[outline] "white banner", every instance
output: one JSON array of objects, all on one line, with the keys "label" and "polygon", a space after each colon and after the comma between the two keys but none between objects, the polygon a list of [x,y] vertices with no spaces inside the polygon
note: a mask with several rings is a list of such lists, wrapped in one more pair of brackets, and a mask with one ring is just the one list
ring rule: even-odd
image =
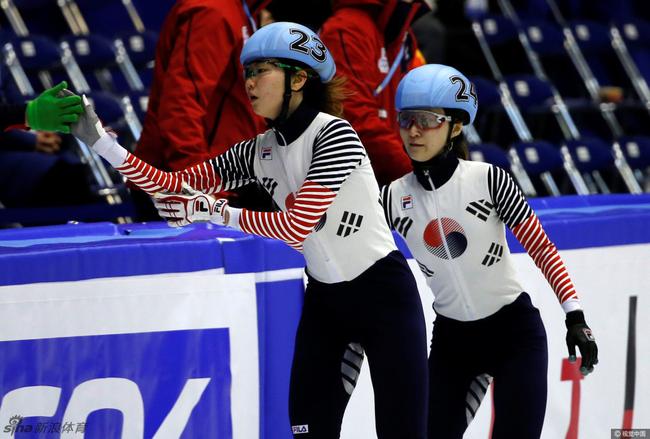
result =
[{"label": "white banner", "polygon": [[[9,370],[0,393],[3,399],[0,409],[0,437],[13,437],[10,419],[17,416],[24,418],[19,428],[55,428],[47,425],[31,425],[27,417],[55,417],[59,428],[69,424],[69,433],[77,433],[91,411],[111,407],[123,413],[122,437],[137,438],[149,437],[164,438],[179,437],[191,419],[194,437],[230,437],[238,439],[256,438],[259,434],[259,367],[255,274],[224,275],[222,269],[196,272],[95,279],[72,282],[42,283],[0,287],[0,342],[0,346],[13,354],[4,357],[25,370]],[[217,414],[225,420],[219,426],[209,419],[190,418],[205,404],[215,404],[205,399],[212,389],[208,386],[219,387],[218,395],[229,405],[210,410],[212,418]],[[202,376],[201,355],[212,355],[222,367],[215,376]],[[36,372],[19,356],[37,356],[61,355],[64,360],[35,366]],[[134,346],[128,346],[116,355],[110,354],[111,342],[118,337],[128,337]],[[89,340],[102,357],[80,360],[84,354],[80,340]],[[148,344],[157,337],[181,342],[179,346]],[[170,394],[174,403],[159,404],[155,397]],[[94,378],[77,384],[74,380],[86,375]],[[139,379],[125,379],[121,372],[134,374]],[[8,387],[22,381],[30,383],[17,388]],[[194,350],[222,349],[208,354]],[[161,348],[168,350],[163,358],[157,357]],[[226,339],[219,347],[209,342]],[[197,341],[187,347],[183,340]],[[74,390],[64,386],[72,380]],[[96,429],[92,437],[103,437]],[[168,376],[175,371],[182,377]],[[123,341],[114,344],[125,348]],[[167,382],[172,388],[161,388]],[[150,390],[148,402],[145,387]]]}]

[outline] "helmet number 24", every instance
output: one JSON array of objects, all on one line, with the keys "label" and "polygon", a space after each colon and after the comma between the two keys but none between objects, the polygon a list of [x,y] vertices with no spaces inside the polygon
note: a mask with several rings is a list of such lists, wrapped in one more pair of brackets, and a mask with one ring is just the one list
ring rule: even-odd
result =
[{"label": "helmet number 24", "polygon": [[470,83],[469,91],[469,95],[466,93],[467,85],[465,81],[459,76],[452,76],[448,79],[454,84],[459,83],[460,87],[456,94],[455,99],[459,102],[469,102],[470,95],[473,98],[475,107],[477,104],[477,96],[474,88],[474,84]]}]

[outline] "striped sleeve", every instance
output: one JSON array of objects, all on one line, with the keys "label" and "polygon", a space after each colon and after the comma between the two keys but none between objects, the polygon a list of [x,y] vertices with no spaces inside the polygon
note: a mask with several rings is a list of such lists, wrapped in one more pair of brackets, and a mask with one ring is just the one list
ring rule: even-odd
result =
[{"label": "striped sleeve", "polygon": [[504,223],[508,226],[541,271],[556,295],[566,313],[581,308],[578,297],[565,265],[558,252],[556,247],[550,240],[544,230],[538,218],[529,205],[521,191],[507,172],[500,168],[492,166],[488,174],[488,187],[498,215]]},{"label": "striped sleeve", "polygon": [[315,139],[311,164],[304,182],[296,195],[294,205],[287,212],[259,212],[243,209],[240,216],[239,227],[246,232],[282,240],[298,250],[302,250],[302,243],[313,229],[334,200],[340,188],[352,171],[357,168],[366,153],[357,135],[348,122],[336,119],[324,126]]},{"label": "striped sleeve", "polygon": [[239,187],[254,181],[253,163],[255,150],[255,138],[234,145],[221,155],[205,162],[191,167],[185,170],[176,172],[168,172],[162,171],[144,162],[132,154],[128,153],[123,164],[114,168],[144,191],[151,194],[161,191],[179,193],[182,189],[182,183],[186,183],[194,188],[206,193],[214,193]]},{"label": "striped sleeve", "polygon": [[390,188],[390,184],[381,187],[380,192],[380,203],[383,209],[385,218],[387,223],[391,229],[394,229],[392,220],[391,216],[391,212],[392,196]]}]

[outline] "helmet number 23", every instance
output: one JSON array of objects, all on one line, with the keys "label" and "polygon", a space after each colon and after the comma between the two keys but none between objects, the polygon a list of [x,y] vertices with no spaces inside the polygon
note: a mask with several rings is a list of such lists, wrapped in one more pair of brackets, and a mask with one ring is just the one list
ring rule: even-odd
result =
[{"label": "helmet number 23", "polygon": [[455,96],[456,101],[461,102],[469,102],[470,95],[474,100],[474,104],[476,107],[477,98],[473,83],[470,83],[469,95],[466,93],[467,85],[465,81],[459,76],[452,76],[448,79],[454,84],[459,83],[460,87]]},{"label": "helmet number 23", "polygon": [[[326,48],[320,39],[313,34],[311,37],[301,30],[293,28],[295,29],[290,29],[290,34],[299,36],[298,38],[290,43],[290,49],[310,56],[315,60],[320,63],[324,62],[326,59]],[[310,39],[316,43],[311,47],[306,46]]]}]

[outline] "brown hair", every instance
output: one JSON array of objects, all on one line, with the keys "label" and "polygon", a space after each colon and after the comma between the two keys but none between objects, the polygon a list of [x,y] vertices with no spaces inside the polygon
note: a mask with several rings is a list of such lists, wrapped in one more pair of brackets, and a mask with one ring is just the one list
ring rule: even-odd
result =
[{"label": "brown hair", "polygon": [[468,147],[468,143],[463,132],[451,139],[452,146],[451,151],[456,154],[457,157],[464,160],[467,160],[469,156]]},{"label": "brown hair", "polygon": [[[451,145],[451,150],[458,158],[462,159],[467,160],[469,156],[468,147],[468,143],[466,139],[463,130],[457,136],[450,139]],[[444,108],[445,114],[452,116],[453,120],[452,122],[453,124],[462,122],[466,116],[465,112],[461,110],[455,109]],[[449,128],[453,130],[453,126]]]},{"label": "brown hair", "polygon": [[318,75],[314,73],[310,75],[306,85],[303,89],[304,95],[304,100],[308,105],[317,110],[337,117],[343,117],[343,102],[352,94],[347,87],[347,78],[341,76],[337,76],[327,83],[322,83]]},{"label": "brown hair", "polygon": [[[303,101],[308,105],[314,109],[337,117],[343,117],[343,105],[345,100],[353,94],[347,87],[347,78],[343,76],[336,76],[326,84],[322,82],[318,73],[307,65],[299,61],[283,58],[277,58],[283,63],[303,70],[307,73],[308,77],[307,81],[302,89],[303,93]],[[296,71],[291,71],[292,76],[296,74]]]}]

